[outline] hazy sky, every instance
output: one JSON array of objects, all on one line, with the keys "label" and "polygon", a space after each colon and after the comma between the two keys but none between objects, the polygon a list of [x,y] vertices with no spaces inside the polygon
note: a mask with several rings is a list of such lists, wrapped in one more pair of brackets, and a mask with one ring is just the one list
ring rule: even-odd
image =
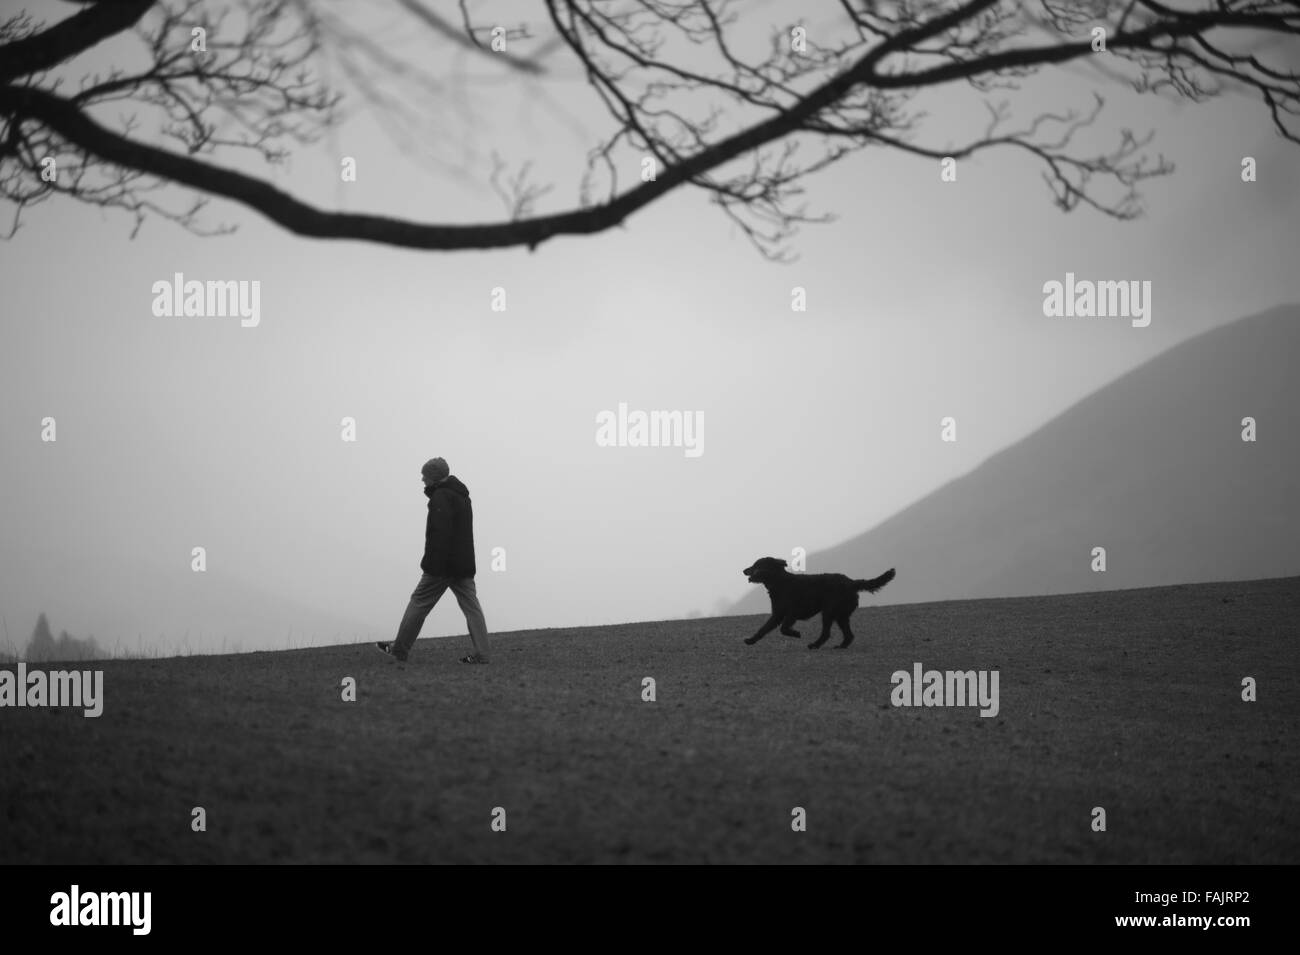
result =
[{"label": "hazy sky", "polygon": [[[351,623],[373,640],[391,636],[419,573],[426,503],[418,469],[429,456],[443,455],[474,495],[480,597],[493,630],[666,618],[716,610],[745,592],[741,570],[754,556],[825,547],[861,532],[1018,439],[1093,389],[1193,334],[1300,296],[1300,151],[1277,138],[1261,105],[1242,95],[1198,107],[1133,96],[1112,86],[1094,142],[1110,146],[1119,128],[1154,129],[1177,174],[1145,185],[1146,218],[1122,224],[1087,210],[1060,214],[1028,155],[994,151],[960,164],[957,183],[940,183],[937,163],[880,150],[862,152],[808,182],[807,203],[838,221],[805,228],[794,242],[795,265],[766,262],[702,193],[681,189],[606,235],[551,240],[534,251],[432,253],[297,238],[233,204],[213,202],[204,221],[238,224],[236,235],[202,239],[151,219],[133,242],[126,217],[61,200],[30,210],[17,237],[0,246],[0,549],[0,610],[15,642],[23,643],[41,609],[55,627],[112,641],[89,577],[125,564],[156,567],[112,623],[121,633],[149,632],[160,579],[189,572],[191,547],[205,546],[210,569]],[[539,89],[466,59],[466,120],[435,109],[428,134],[445,159],[472,145],[478,158],[454,178],[422,151],[403,152],[366,111],[271,174],[281,187],[321,204],[443,222],[499,219],[502,206],[487,185],[490,150],[556,184],[538,211],[571,207],[586,151],[607,125],[590,91],[560,55]],[[1121,320],[1044,318],[1042,285],[1065,275],[1153,282],[1153,322],[1141,330]],[[261,281],[261,325],[244,329],[237,318],[156,318],[151,287],[178,272],[195,279]],[[626,405],[703,414],[703,454],[688,458],[681,448],[605,448],[595,442],[597,414]],[[961,136],[969,99],[930,101],[920,140],[941,147]],[[1087,108],[1092,96],[1088,70],[1073,70],[1037,87],[1045,102]],[[432,614],[424,635],[465,632],[450,596]],[[959,442],[939,441],[939,420],[958,417]],[[783,22],[773,4],[760,4],[752,26]],[[358,182],[340,183],[340,157],[357,158]],[[396,14],[377,24],[379,37],[410,30]],[[1240,161],[1257,157],[1260,182],[1241,183]],[[40,441],[42,417],[57,418],[58,443]],[[807,288],[808,312],[791,312],[791,287]],[[357,419],[356,443],[340,440],[342,417]],[[507,311],[490,309],[495,286],[507,290]],[[505,572],[490,570],[495,547],[506,551]],[[838,4],[826,4],[817,24],[833,24]]]}]

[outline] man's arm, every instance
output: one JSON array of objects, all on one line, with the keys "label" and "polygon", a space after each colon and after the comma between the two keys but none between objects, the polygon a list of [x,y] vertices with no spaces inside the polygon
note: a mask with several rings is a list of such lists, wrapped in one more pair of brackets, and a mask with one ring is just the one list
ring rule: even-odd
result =
[{"label": "man's arm", "polygon": [[453,519],[452,510],[446,498],[446,493],[435,491],[430,499],[429,514],[426,526],[426,544],[435,544],[445,549],[449,544],[453,529],[452,525]]}]

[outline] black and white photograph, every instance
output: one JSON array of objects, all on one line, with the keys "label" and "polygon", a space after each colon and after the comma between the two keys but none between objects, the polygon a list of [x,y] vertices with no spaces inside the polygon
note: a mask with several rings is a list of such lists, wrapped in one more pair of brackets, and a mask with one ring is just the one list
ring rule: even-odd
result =
[{"label": "black and white photograph", "polygon": [[1230,0],[4,0],[0,24],[0,864],[47,869],[59,891],[6,921],[147,936],[150,896],[102,877],[106,867],[187,867],[224,886],[223,866],[337,866],[344,887],[362,865],[823,865],[963,868],[1032,883],[1110,866],[1148,873],[1106,902],[1075,902],[1115,937],[1159,925],[1251,939],[1246,881],[1170,877],[1163,867],[1226,866],[1241,874],[1300,861],[1300,12],[1300,2]]}]

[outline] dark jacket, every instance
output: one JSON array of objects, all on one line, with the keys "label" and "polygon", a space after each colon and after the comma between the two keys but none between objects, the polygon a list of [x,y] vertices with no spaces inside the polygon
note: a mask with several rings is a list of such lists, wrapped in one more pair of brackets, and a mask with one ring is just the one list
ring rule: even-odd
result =
[{"label": "dark jacket", "polygon": [[476,572],[471,501],[467,487],[453,475],[423,491],[429,499],[424,556],[420,566],[424,572],[434,576],[449,576],[455,578],[474,577]]}]

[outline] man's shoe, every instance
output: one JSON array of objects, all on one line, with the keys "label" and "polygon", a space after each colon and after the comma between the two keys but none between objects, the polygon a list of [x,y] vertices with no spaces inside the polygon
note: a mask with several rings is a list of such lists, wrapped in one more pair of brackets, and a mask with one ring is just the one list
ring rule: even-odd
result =
[{"label": "man's shoe", "polygon": [[394,658],[401,662],[406,662],[407,657],[404,655],[399,655],[394,651],[392,642],[377,642],[375,645],[381,652]]}]

